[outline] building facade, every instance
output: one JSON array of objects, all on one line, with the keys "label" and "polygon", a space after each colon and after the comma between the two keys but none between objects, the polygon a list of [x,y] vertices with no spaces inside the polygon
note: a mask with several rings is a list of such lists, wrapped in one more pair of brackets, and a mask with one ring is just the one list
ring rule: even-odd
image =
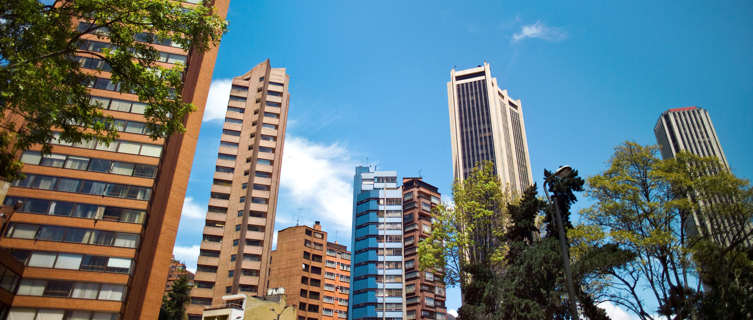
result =
[{"label": "building facade", "polygon": [[340,319],[347,318],[347,313],[350,269],[350,255],[345,246],[327,241],[327,233],[323,231],[318,220],[313,227],[303,226],[289,227],[278,232],[277,247],[272,253],[269,278],[271,288],[283,288],[287,294],[288,304],[295,306],[297,310],[297,320]]},{"label": "building facade", "polygon": [[184,276],[186,277],[188,283],[192,288],[195,274],[187,270],[185,264],[180,261],[174,259],[174,256],[170,262],[168,273],[167,281],[165,287],[165,292],[169,291],[172,287],[173,282],[179,279]]},{"label": "building facade", "polygon": [[463,181],[481,161],[491,161],[503,184],[519,194],[533,183],[521,101],[512,99],[507,92],[499,87],[497,79],[492,77],[489,64],[484,62],[484,66],[463,70],[451,69],[451,79],[447,84],[454,177]]},{"label": "building facade", "polygon": [[204,307],[221,304],[223,295],[240,293],[265,296],[267,288],[267,272],[273,236],[281,164],[289,102],[289,78],[284,68],[272,68],[268,60],[261,63],[243,75],[233,79],[216,162],[216,169],[210,195],[194,283],[188,312],[190,319],[200,319]]},{"label": "building facade", "polygon": [[405,306],[403,258],[402,192],[397,183],[397,175],[395,171],[376,171],[374,167],[357,166],[354,175],[353,218],[353,230],[352,234],[353,252],[349,313],[349,319],[405,319]]},{"label": "building facade", "polygon": [[428,270],[420,271],[418,265],[418,243],[431,235],[433,218],[432,208],[441,203],[441,196],[436,187],[425,182],[420,178],[403,178],[402,192],[403,198],[404,254],[406,309],[406,319],[431,319],[446,320],[445,293],[445,287],[442,270]]},{"label": "building facade", "polygon": [[[185,49],[176,44],[161,41],[150,44],[165,58],[160,63],[167,67],[179,62],[185,64],[183,98],[198,108],[184,119],[185,132],[175,134],[166,139],[152,140],[145,132],[144,104],[133,94],[120,92],[110,80],[110,73],[102,70],[103,62],[84,52],[76,58],[97,78],[89,84],[91,101],[101,104],[104,114],[115,119],[119,137],[110,144],[87,142],[72,144],[54,139],[51,154],[42,156],[38,145],[21,155],[26,179],[14,182],[8,191],[5,203],[22,203],[9,222],[0,242],[25,268],[10,309],[10,316],[26,319],[57,319],[74,317],[80,319],[157,319],[178,226],[217,52],[216,46],[203,53]],[[85,34],[77,44],[82,51],[100,52],[110,45],[105,35]],[[226,17],[229,0],[213,0],[214,14]]]},{"label": "building facade", "polygon": [[[662,113],[655,126],[654,131],[663,159],[673,159],[679,152],[684,151],[703,157],[715,157],[719,159],[722,167],[726,170],[730,170],[730,168],[707,110],[694,106],[689,107],[674,108]],[[693,218],[688,227],[689,236],[698,235],[709,236],[719,243],[724,244],[730,243],[729,234],[732,230],[740,230],[744,228],[748,230],[752,227],[749,222],[733,221],[728,218],[723,218],[713,214],[713,203],[711,204],[702,204],[702,211],[693,211]],[[750,238],[745,244],[752,245]]]}]

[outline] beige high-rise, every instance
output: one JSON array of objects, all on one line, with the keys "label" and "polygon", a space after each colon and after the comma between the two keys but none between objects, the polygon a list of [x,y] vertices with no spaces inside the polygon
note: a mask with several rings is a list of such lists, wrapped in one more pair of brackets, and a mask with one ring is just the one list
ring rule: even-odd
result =
[{"label": "beige high-rise", "polygon": [[288,88],[289,78],[284,68],[272,68],[268,60],[261,63],[245,74],[233,79],[211,192],[193,289],[191,293],[191,304],[188,308],[189,319],[200,318],[203,308],[207,306],[222,304],[222,296],[237,293],[264,296],[267,288],[267,272],[273,236],[280,172],[289,98]]},{"label": "beige high-rise", "polygon": [[508,185],[511,190],[519,194],[533,183],[521,102],[510,97],[506,90],[499,88],[497,79],[491,76],[489,63],[483,63],[485,65],[458,71],[451,69],[451,80],[447,83],[454,177],[462,181],[482,161],[488,160],[494,163],[495,169],[503,184]]}]

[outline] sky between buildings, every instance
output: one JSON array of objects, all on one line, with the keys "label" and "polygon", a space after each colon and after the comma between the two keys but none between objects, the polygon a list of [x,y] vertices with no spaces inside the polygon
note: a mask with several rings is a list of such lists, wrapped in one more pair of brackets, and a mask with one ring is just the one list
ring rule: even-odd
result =
[{"label": "sky between buildings", "polygon": [[[290,77],[290,107],[285,145],[276,229],[321,220],[331,239],[350,246],[353,166],[372,163],[385,170],[397,170],[399,176],[420,176],[450,197],[452,169],[446,85],[451,68],[466,69],[489,61],[493,74],[514,99],[521,99],[534,178],[541,185],[544,170],[570,163],[585,178],[604,170],[615,146],[629,139],[642,144],[656,144],[652,130],[661,112],[670,108],[695,105],[708,109],[733,173],[747,179],[753,178],[753,1],[686,1],[659,3],[652,1],[607,2],[599,1],[565,2],[451,1],[231,1],[228,31],[221,45],[189,185],[174,254],[195,268],[231,78],[242,74],[269,57],[273,67],[285,67]],[[460,307],[458,290],[448,290],[447,310]],[[609,309],[615,319],[631,318],[619,310]],[[581,198],[575,209],[586,207],[589,200]]]}]

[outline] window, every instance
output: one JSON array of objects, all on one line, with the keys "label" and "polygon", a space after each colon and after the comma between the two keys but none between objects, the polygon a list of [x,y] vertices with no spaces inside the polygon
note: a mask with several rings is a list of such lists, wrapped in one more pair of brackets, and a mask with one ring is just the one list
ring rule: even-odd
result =
[{"label": "window", "polygon": [[267,93],[268,95],[273,96],[281,97],[282,96],[282,92],[272,91],[273,90],[268,90]]},{"label": "window", "polygon": [[257,159],[257,164],[264,165],[272,165],[272,160],[262,159]]},{"label": "window", "polygon": [[263,128],[267,128],[277,130],[278,126],[273,124],[263,123]]},{"label": "window", "polygon": [[231,112],[244,113],[244,109],[242,108],[228,106],[227,109],[227,111]]},{"label": "window", "polygon": [[238,148],[239,144],[237,143],[225,141],[221,141],[220,144],[221,147]]},{"label": "window", "polygon": [[232,95],[229,96],[229,101],[242,102],[246,102],[246,97],[240,97]]},{"label": "window", "polygon": [[240,135],[240,131],[225,129],[223,129],[222,134],[239,137]]},{"label": "window", "polygon": [[267,191],[269,191],[270,190],[270,186],[259,184],[254,184],[253,187],[254,190]]},{"label": "window", "polygon": [[225,154],[219,153],[218,156],[218,160],[222,160],[235,161],[236,157],[235,155]]},{"label": "window", "polygon": [[276,141],[276,137],[274,136],[266,135],[262,135],[261,138],[264,141]]},{"label": "window", "polygon": [[264,112],[264,117],[274,118],[275,119],[279,119],[279,114],[268,112]]},{"label": "window", "polygon": [[225,117],[225,121],[226,123],[237,124],[242,124],[243,122],[243,120],[242,119],[226,118]]},{"label": "window", "polygon": [[252,202],[258,204],[268,204],[268,199],[264,198],[256,197],[252,197]]},{"label": "window", "polygon": [[210,195],[211,198],[225,200],[229,200],[230,195],[229,194],[213,192]]}]

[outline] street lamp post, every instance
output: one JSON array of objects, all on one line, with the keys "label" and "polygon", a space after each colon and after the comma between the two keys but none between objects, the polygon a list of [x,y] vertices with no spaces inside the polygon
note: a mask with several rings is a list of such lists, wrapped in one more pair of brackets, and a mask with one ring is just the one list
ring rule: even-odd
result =
[{"label": "street lamp post", "polygon": [[551,200],[548,190],[547,185],[553,177],[557,177],[562,178],[570,174],[572,170],[571,166],[566,165],[561,167],[552,175],[545,179],[544,184],[544,191],[550,205],[555,206],[555,217],[558,229],[561,254],[565,271],[565,277],[568,293],[568,303],[573,319],[578,319],[577,307],[575,302],[577,298],[576,297],[572,280],[572,276],[570,268],[570,263],[567,245],[567,240],[563,222],[559,206]]}]

